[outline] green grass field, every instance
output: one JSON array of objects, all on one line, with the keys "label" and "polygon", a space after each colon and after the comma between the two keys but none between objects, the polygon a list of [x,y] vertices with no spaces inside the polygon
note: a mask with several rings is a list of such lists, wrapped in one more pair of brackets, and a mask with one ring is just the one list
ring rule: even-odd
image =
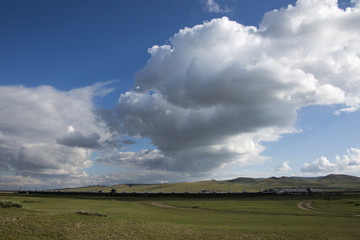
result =
[{"label": "green grass field", "polygon": [[[0,208],[0,239],[250,239],[360,239],[360,196],[342,196],[334,198],[290,197],[266,197],[213,200],[203,198],[198,200],[182,198],[175,199],[161,198],[150,200],[142,198],[134,199],[99,197],[95,198],[55,197],[37,197],[29,195],[2,194],[0,200],[22,204],[23,208]],[[299,202],[304,202],[305,209],[298,208]],[[305,203],[311,204],[312,210]]]}]

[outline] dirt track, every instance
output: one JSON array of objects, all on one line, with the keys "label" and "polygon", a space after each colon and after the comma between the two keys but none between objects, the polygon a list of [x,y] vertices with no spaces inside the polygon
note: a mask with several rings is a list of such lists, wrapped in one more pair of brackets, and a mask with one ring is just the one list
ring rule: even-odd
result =
[{"label": "dirt track", "polygon": [[312,211],[328,212],[332,212],[333,214],[333,211],[317,208],[312,206],[312,200],[304,200],[302,201],[297,203],[297,207],[303,210]]},{"label": "dirt track", "polygon": [[153,205],[164,208],[174,208],[176,207],[172,206],[159,202],[152,202]]},{"label": "dirt track", "polygon": [[[326,210],[317,208],[312,206],[312,200],[304,200],[302,201],[297,203],[297,207],[303,210],[310,211],[317,211],[328,212],[332,212]],[[169,205],[159,202],[152,202],[152,204],[158,207],[167,208],[176,208],[173,206]]]},{"label": "dirt track", "polygon": [[311,209],[305,207],[306,205],[310,205],[311,201],[304,201],[306,200],[302,201],[297,203],[297,207],[303,210],[311,211]]}]

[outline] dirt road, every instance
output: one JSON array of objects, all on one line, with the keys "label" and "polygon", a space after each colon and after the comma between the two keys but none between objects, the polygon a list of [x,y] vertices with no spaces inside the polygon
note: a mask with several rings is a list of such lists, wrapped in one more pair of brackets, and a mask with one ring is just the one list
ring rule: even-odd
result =
[{"label": "dirt road", "polygon": [[334,211],[322,209],[314,207],[312,204],[313,201],[311,200],[304,200],[302,201],[297,203],[297,207],[303,210],[310,211],[318,211],[323,212],[334,213]]},{"label": "dirt road", "polygon": [[152,202],[153,205],[164,208],[176,208],[173,206],[169,205],[159,202]]}]

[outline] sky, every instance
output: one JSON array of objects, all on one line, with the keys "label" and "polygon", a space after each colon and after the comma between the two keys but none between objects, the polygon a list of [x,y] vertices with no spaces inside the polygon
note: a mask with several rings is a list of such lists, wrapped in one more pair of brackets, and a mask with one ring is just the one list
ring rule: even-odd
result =
[{"label": "sky", "polygon": [[48,189],[94,185],[110,185],[124,183],[162,183],[246,177],[297,176],[323,176],[329,174],[345,174],[360,176],[360,144],[359,140],[360,98],[360,1],[353,0],[190,0],[50,1],[2,0],[0,7],[0,189]]}]

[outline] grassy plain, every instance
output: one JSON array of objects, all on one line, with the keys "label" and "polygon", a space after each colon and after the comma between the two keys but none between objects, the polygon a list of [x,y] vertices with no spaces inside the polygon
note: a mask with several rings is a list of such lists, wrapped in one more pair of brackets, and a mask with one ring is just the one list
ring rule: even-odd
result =
[{"label": "grassy plain", "polygon": [[[5,194],[0,196],[0,200],[16,202],[21,204],[23,208],[0,208],[0,239],[246,239],[250,240],[257,239],[360,239],[360,198],[356,196],[339,196],[330,198],[294,197],[264,197],[229,199],[195,199],[179,198],[175,199],[163,198],[151,199],[141,198],[133,199],[116,197],[112,198],[106,197],[83,198],[75,197],[37,197],[29,195]],[[297,208],[299,201],[311,201],[313,206],[320,210],[305,210]],[[80,212],[90,214],[76,214]]]}]

